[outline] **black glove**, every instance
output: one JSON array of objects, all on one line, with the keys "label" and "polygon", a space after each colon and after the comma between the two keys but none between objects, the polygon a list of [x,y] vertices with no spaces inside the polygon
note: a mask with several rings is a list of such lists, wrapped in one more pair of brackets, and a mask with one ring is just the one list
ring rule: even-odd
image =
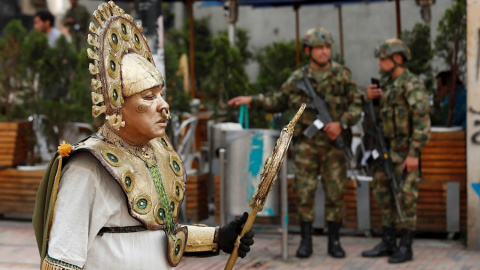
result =
[{"label": "black glove", "polygon": [[[235,242],[238,236],[241,232],[244,224],[248,218],[248,213],[244,212],[243,216],[234,220],[225,226],[219,229],[219,234],[218,245],[221,250],[227,253],[231,253],[233,251]],[[251,231],[249,231],[240,239],[240,243],[239,247],[238,252],[239,257],[244,258],[250,250],[250,247],[254,242],[253,238],[255,234]]]}]

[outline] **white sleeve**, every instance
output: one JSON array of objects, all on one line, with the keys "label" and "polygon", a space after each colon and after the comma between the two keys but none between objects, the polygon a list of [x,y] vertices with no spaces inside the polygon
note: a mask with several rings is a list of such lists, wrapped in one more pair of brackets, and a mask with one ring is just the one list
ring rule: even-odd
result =
[{"label": "white sleeve", "polygon": [[55,206],[53,222],[48,243],[48,257],[83,268],[86,261],[88,251],[91,246],[92,242],[100,229],[104,227],[112,213],[112,209],[109,207],[108,198],[112,195],[109,186],[116,183],[107,183],[113,181],[101,181],[108,180],[108,172],[89,154],[85,153],[81,153],[72,158],[62,171],[57,198]]}]

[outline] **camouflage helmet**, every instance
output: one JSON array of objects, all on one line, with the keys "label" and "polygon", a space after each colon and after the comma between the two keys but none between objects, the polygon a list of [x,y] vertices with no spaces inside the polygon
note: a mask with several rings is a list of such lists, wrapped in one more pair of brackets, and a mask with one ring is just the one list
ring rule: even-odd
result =
[{"label": "camouflage helmet", "polygon": [[313,28],[309,30],[308,30],[304,36],[303,37],[303,44],[306,46],[312,47],[326,45],[330,45],[334,42],[333,41],[332,37],[329,31],[324,28]]},{"label": "camouflage helmet", "polygon": [[405,59],[406,61],[410,60],[411,56],[411,54],[410,50],[406,44],[401,40],[399,39],[394,38],[392,39],[388,39],[381,43],[379,47],[375,49],[375,57],[377,58],[381,58],[390,57],[397,53],[401,54]]}]

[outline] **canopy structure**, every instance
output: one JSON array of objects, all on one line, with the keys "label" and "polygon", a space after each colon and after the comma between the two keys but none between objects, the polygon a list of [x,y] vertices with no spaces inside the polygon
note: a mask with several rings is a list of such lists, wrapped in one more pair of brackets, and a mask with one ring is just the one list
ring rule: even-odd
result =
[{"label": "canopy structure", "polygon": [[[343,34],[342,5],[349,4],[356,4],[363,3],[367,4],[377,2],[393,1],[391,0],[225,0],[227,1],[219,0],[213,0],[209,1],[203,1],[202,6],[224,5],[225,2],[238,2],[239,5],[248,6],[255,8],[269,8],[291,6],[295,12],[295,23],[296,55],[296,64],[299,65],[300,61],[300,49],[299,26],[299,16],[298,11],[301,6],[314,5],[335,5],[338,9],[340,44],[340,54],[342,58],[344,54]],[[396,13],[397,35],[398,38],[401,32],[400,9],[399,0],[394,0],[396,3]]]},{"label": "canopy structure", "polygon": [[[322,5],[320,4],[329,5],[334,5],[353,4],[375,2],[379,2],[390,1],[392,0],[239,0],[239,5],[250,5],[254,7],[268,7],[285,6],[289,6],[297,4],[304,5]],[[202,5],[206,6],[223,4],[224,0],[211,0],[209,1],[205,1]]]},{"label": "canopy structure", "polygon": [[[195,1],[202,2],[201,6],[222,6],[228,3],[233,3],[244,6],[250,6],[254,8],[270,8],[290,6],[295,10],[296,62],[298,67],[300,60],[300,49],[299,26],[299,17],[298,10],[301,6],[316,5],[335,5],[338,9],[340,44],[340,54],[342,58],[344,54],[343,45],[343,33],[342,10],[342,5],[351,4],[367,4],[379,2],[395,1],[396,19],[397,37],[400,37],[401,30],[400,7],[400,0],[212,0],[208,1],[204,0],[160,0],[164,2],[184,2],[187,6],[189,20],[190,40],[190,49],[189,66],[191,86],[190,93],[191,97],[195,97],[195,87],[194,50],[193,5]],[[235,20],[229,22],[229,35],[234,45]],[[433,0],[425,0],[429,2]]]}]

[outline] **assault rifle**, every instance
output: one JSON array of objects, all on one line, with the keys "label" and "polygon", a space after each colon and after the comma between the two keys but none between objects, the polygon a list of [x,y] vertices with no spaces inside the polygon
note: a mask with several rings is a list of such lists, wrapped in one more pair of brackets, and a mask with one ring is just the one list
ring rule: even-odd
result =
[{"label": "assault rifle", "polygon": [[[312,102],[306,104],[306,108],[315,109],[317,112],[316,118],[312,124],[305,129],[303,133],[306,137],[311,138],[319,131],[323,129],[325,125],[333,121],[325,101],[322,97],[318,96],[312,86],[307,76],[305,67],[302,68],[304,74],[302,80],[297,80],[296,85],[297,88],[305,92],[306,95],[311,98]],[[343,150],[345,156],[347,167],[352,173],[356,181],[358,186],[362,186],[358,180],[357,176],[350,163],[352,159],[352,154],[350,150],[347,145],[345,145],[342,135],[341,134],[335,139],[335,143],[338,148]]]},{"label": "assault rifle", "polygon": [[[397,196],[400,191],[401,193],[401,186],[406,176],[405,170],[402,177],[402,181],[398,184],[395,175],[394,165],[387,147],[385,139],[383,135],[383,129],[381,125],[381,121],[377,121],[372,100],[368,102],[366,102],[365,113],[369,120],[374,126],[375,147],[372,152],[372,156],[375,161],[378,157],[383,160],[384,168],[386,175],[391,187],[392,193],[400,220],[403,222],[404,220],[402,213],[402,209]],[[372,78],[372,84],[376,84],[379,89],[381,87],[378,80]]]},{"label": "assault rifle", "polygon": [[[306,95],[311,98],[312,102],[310,103],[306,103],[307,107],[305,108],[315,109],[317,112],[316,118],[312,124],[305,129],[303,133],[306,137],[311,138],[319,131],[323,129],[325,125],[333,121],[330,114],[326,103],[323,98],[319,97],[314,90],[306,74],[305,66],[303,69],[304,73],[302,80],[297,80],[296,84],[297,88],[305,92]],[[345,144],[342,136],[338,136],[335,141],[338,148],[343,149],[345,148]]]}]

